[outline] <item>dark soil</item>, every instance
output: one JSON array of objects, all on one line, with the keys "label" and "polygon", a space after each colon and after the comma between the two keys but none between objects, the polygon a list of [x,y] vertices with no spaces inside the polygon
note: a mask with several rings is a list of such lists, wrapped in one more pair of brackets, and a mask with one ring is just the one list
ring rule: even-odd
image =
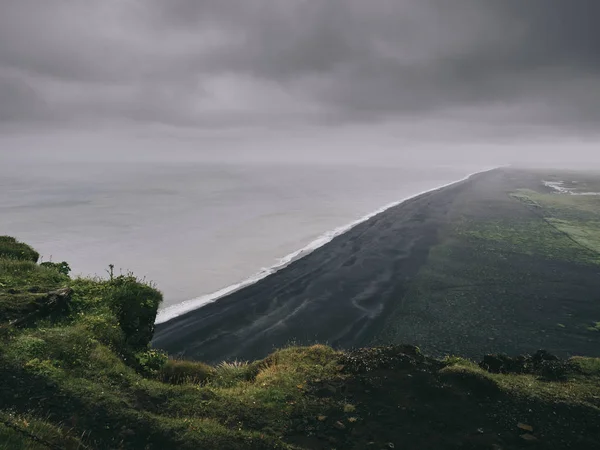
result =
[{"label": "dark soil", "polygon": [[462,449],[500,450],[528,448],[537,449],[594,449],[600,440],[600,424],[597,408],[520,398],[503,391],[488,378],[471,373],[443,373],[444,363],[422,356],[414,347],[394,347],[363,349],[349,353],[343,359],[347,380],[312,387],[314,394],[356,405],[356,409],[348,413],[336,412],[299,423],[297,429],[289,437],[290,442],[312,449]]}]

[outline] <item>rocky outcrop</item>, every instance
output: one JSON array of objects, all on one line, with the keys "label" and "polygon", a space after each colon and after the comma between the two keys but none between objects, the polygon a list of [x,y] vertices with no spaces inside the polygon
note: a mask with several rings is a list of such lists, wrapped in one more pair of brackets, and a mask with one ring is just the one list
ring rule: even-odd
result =
[{"label": "rocky outcrop", "polygon": [[516,374],[532,374],[541,376],[548,379],[557,380],[563,379],[572,369],[567,361],[564,361],[544,350],[539,350],[532,355],[525,355],[513,357],[503,354],[489,354],[484,356],[483,361],[478,365],[483,369],[491,373]]}]

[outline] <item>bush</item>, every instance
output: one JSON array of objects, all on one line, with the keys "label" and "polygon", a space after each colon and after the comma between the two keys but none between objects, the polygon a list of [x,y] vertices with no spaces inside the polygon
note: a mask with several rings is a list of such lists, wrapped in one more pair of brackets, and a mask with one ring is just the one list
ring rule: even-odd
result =
[{"label": "bush", "polygon": [[99,312],[95,314],[87,314],[83,315],[79,322],[84,327],[91,333],[93,337],[97,339],[104,344],[108,345],[115,349],[121,347],[124,340],[123,332],[116,318],[111,312],[107,311],[105,312]]},{"label": "bush", "polygon": [[28,261],[37,262],[39,258],[39,254],[33,248],[26,244],[19,242],[14,238],[9,236],[0,236],[0,258],[24,260]]},{"label": "bush", "polygon": [[138,364],[138,368],[142,373],[149,374],[155,374],[166,364],[168,359],[168,355],[164,352],[160,350],[152,349],[135,354],[135,358]]},{"label": "bush", "polygon": [[169,359],[157,373],[157,377],[160,381],[173,384],[194,383],[204,383],[213,377],[215,372],[214,368],[204,363],[184,360],[179,360]]},{"label": "bush", "polygon": [[108,284],[108,288],[104,294],[108,304],[118,318],[119,324],[125,335],[126,344],[135,349],[141,349],[147,347],[153,336],[154,330],[154,324],[159,306],[162,300],[162,294],[149,284],[142,282],[130,275],[114,277]]},{"label": "bush", "polygon": [[44,262],[39,265],[41,266],[49,268],[56,270],[59,273],[63,275],[67,275],[68,276],[71,271],[71,269],[68,263],[64,261],[59,263],[48,262]]}]

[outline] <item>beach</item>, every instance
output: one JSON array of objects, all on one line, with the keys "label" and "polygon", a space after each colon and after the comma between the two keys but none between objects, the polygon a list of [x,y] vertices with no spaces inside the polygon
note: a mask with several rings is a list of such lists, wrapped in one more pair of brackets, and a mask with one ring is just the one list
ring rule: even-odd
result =
[{"label": "beach", "polygon": [[426,258],[428,250],[435,241],[437,228],[449,210],[454,196],[479,175],[473,175],[467,178],[416,196],[389,208],[354,226],[311,253],[268,276],[217,300],[158,324],[155,333],[154,346],[167,349],[172,353],[209,360],[263,357],[274,349],[293,342],[300,343],[322,342],[337,346],[352,347],[366,344],[372,338],[391,298],[401,296],[403,285],[402,280],[416,274]]},{"label": "beach", "polygon": [[[585,317],[597,313],[593,294],[600,284],[595,275],[598,266],[577,260],[583,253],[578,249],[556,248],[549,258],[547,251],[562,235],[547,227],[548,239],[535,248],[527,248],[524,243],[499,240],[494,234],[483,235],[481,229],[492,223],[509,231],[526,223],[521,239],[528,243],[540,235],[546,222],[511,194],[523,188],[547,189],[540,174],[501,168],[479,174],[442,188],[422,194],[390,208],[359,224],[304,257],[293,262],[275,273],[204,306],[157,325],[153,345],[176,355],[212,362],[226,360],[262,358],[277,348],[292,344],[324,343],[337,348],[351,348],[377,344],[396,343],[415,344],[436,355],[454,354],[476,358],[487,352],[523,353],[545,348],[562,355],[598,352],[594,339],[583,327]],[[574,258],[563,259],[572,249]]]}]

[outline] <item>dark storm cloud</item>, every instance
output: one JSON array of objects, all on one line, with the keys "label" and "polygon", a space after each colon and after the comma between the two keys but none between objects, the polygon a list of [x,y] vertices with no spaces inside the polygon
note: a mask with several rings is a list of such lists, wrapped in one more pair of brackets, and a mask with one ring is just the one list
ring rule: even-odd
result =
[{"label": "dark storm cloud", "polygon": [[583,128],[600,119],[600,50],[600,32],[593,22],[600,14],[600,3],[595,0],[369,0],[237,0],[134,0],[78,1],[0,0],[0,121],[20,122],[50,120],[72,121],[98,118],[119,119],[205,127],[291,123],[338,123],[346,121],[373,121],[459,110],[473,111],[475,120],[481,111],[502,107],[516,111],[511,120],[564,125]]}]

